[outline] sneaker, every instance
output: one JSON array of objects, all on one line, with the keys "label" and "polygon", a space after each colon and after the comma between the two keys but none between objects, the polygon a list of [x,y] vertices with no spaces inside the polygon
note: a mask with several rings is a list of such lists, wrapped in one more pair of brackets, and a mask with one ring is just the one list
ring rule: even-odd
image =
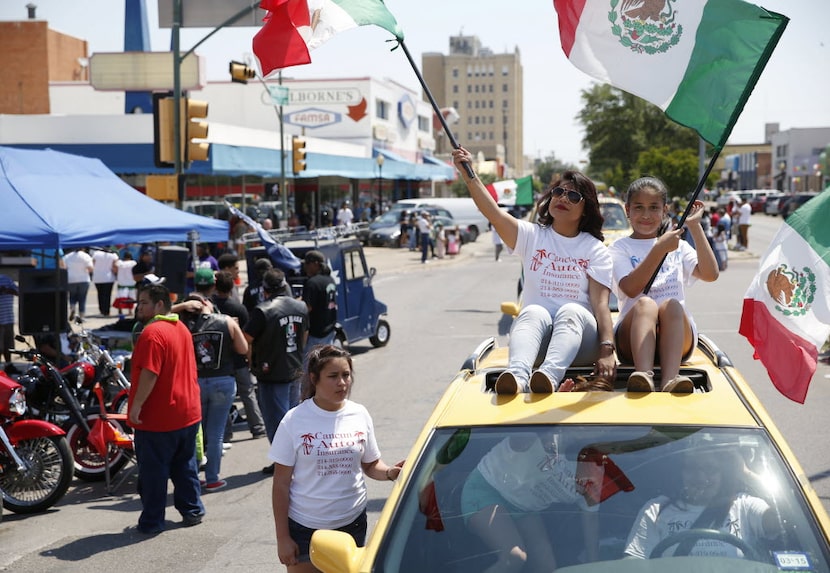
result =
[{"label": "sneaker", "polygon": [[534,371],[530,378],[530,391],[534,393],[549,394],[554,392],[554,385],[548,376],[544,373],[540,371]]},{"label": "sneaker", "polygon": [[222,447],[223,451],[228,450],[232,448],[233,444],[229,442],[223,442],[223,443]]},{"label": "sneaker", "polygon": [[256,432],[252,433],[252,439],[259,439],[264,438],[267,436],[267,432],[263,431],[259,432]]},{"label": "sneaker", "polygon": [[206,492],[210,492],[217,491],[226,487],[228,483],[224,480],[219,480],[212,483],[205,484],[204,488],[205,488]]},{"label": "sneaker", "polygon": [[203,456],[199,462],[199,466],[198,467],[199,471],[204,471],[205,468],[208,460],[206,456]]},{"label": "sneaker", "polygon": [[205,514],[187,514],[183,515],[183,519],[182,524],[183,527],[192,527],[198,525],[202,523],[203,515]]},{"label": "sneaker", "polygon": [[494,388],[496,394],[503,395],[514,395],[518,393],[519,389],[518,383],[512,372],[505,371],[500,374],[495,383]]},{"label": "sneaker", "polygon": [[686,376],[678,375],[662,386],[662,392],[668,392],[684,394],[689,394],[694,392],[694,384],[692,380]]},{"label": "sneaker", "polygon": [[629,376],[627,384],[627,391],[632,392],[651,392],[655,390],[652,371],[643,372],[639,371],[635,371]]}]

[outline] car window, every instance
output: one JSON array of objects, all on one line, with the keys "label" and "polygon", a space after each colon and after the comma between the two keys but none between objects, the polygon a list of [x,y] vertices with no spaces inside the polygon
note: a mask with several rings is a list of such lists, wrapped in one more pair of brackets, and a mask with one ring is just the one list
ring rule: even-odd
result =
[{"label": "car window", "polygon": [[[508,427],[437,429],[416,462],[417,466],[407,483],[379,548],[376,571],[416,572],[431,571],[481,572],[496,564],[494,552],[473,529],[496,518],[494,505],[517,523],[535,524],[535,533],[550,541],[557,567],[574,566],[573,571],[618,573],[625,562],[624,570],[655,571],[645,560],[622,560],[636,545],[644,515],[659,517],[664,510],[665,536],[693,528],[698,538],[681,537],[665,553],[682,552],[689,555],[670,570],[764,571],[793,570],[828,571],[828,552],[793,476],[763,430],[660,426],[517,425]],[[713,490],[717,484],[724,497],[715,497],[695,523],[708,523],[703,516],[733,533],[711,534],[716,527],[672,522],[680,507],[688,510],[690,496]],[[597,560],[588,559],[583,525],[593,521],[597,528]],[[731,520],[733,506],[746,511],[736,523]],[[763,511],[764,534],[755,534],[761,522],[756,513]],[[744,559],[726,557],[743,555],[733,543],[747,551]],[[652,537],[649,549],[660,548]],[[742,524],[747,531],[736,532]]]},{"label": "car window", "polygon": [[364,278],[366,275],[359,250],[353,250],[343,251],[345,280],[348,281]]}]

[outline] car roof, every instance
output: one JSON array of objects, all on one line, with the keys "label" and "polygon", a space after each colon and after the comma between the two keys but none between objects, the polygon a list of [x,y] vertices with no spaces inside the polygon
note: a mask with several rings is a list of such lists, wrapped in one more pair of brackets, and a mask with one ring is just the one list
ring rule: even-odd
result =
[{"label": "car roof", "polygon": [[[749,427],[763,425],[755,410],[761,406],[753,394],[745,392],[746,382],[728,363],[719,368],[710,356],[723,356],[711,342],[703,342],[705,350],[698,347],[688,363],[683,364],[682,373],[694,378],[708,389],[687,396],[659,392],[634,396],[623,391],[607,392],[579,392],[546,394],[522,394],[504,397],[485,389],[507,365],[507,348],[495,346],[495,340],[489,339],[490,347],[480,352],[473,369],[462,370],[453,381],[433,414],[434,418],[427,426],[440,427],[486,426],[518,424],[650,424],[732,426]],[[617,379],[624,379],[630,372],[621,369]]]}]

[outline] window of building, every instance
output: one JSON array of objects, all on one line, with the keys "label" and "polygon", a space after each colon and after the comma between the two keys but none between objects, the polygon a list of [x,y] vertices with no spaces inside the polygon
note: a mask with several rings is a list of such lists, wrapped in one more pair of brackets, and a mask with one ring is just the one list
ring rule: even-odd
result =
[{"label": "window of building", "polygon": [[459,86],[457,85],[453,85],[452,88],[453,93],[458,93],[459,91]]},{"label": "window of building", "polygon": [[502,87],[502,91],[503,93],[507,93],[509,90],[508,84],[503,84]]},{"label": "window of building", "polygon": [[472,93],[472,85],[467,84],[467,94]]},{"label": "window of building", "polygon": [[472,109],[472,101],[468,100],[467,103],[467,107],[468,109]]},{"label": "window of building", "polygon": [[507,100],[503,100],[502,103],[502,107],[503,109],[507,109],[508,107],[508,102]]},{"label": "window of building", "polygon": [[475,109],[479,109],[479,102],[480,101],[476,100],[474,105]]},{"label": "window of building", "polygon": [[431,118],[419,115],[418,118],[418,130],[424,132],[429,132],[430,128],[430,119]]},{"label": "window of building", "polygon": [[382,119],[389,119],[389,112],[390,104],[387,102],[380,99],[375,100],[376,110],[376,117]]},{"label": "window of building", "polygon": [[488,105],[489,108],[492,109],[494,108],[494,102],[493,100],[489,100]]},{"label": "window of building", "polygon": [[509,68],[507,65],[503,65],[505,66],[502,66],[502,76],[506,76],[509,75]]},{"label": "window of building", "polygon": [[453,68],[452,71],[452,77],[454,78],[458,78],[459,76],[459,72],[458,68]]},{"label": "window of building", "polygon": [[467,72],[467,77],[471,77],[472,75],[472,66],[468,65],[467,67],[466,74]]},{"label": "window of building", "polygon": [[495,75],[494,74],[494,67],[491,63],[488,70],[488,75],[491,76]]},{"label": "window of building", "polygon": [[475,85],[474,87],[474,91],[475,93],[479,93],[479,89],[480,87],[479,85]]},{"label": "window of building", "polygon": [[474,122],[477,126],[480,122],[480,118],[479,116],[475,116],[475,120]]},{"label": "window of building", "polygon": [[488,88],[489,93],[493,93],[494,91],[494,86],[493,84],[489,84],[489,90]]},{"label": "window of building", "polygon": [[454,100],[453,105],[454,108],[458,109],[460,108],[458,100]]}]

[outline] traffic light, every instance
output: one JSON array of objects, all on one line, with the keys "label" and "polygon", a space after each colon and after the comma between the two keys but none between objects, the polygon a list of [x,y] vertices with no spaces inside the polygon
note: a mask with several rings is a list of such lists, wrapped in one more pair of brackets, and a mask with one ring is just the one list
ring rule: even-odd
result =
[{"label": "traffic light", "polygon": [[247,84],[248,80],[254,78],[256,74],[254,69],[240,62],[235,61],[231,61],[229,65],[229,70],[232,82]]},{"label": "traffic light", "polygon": [[304,139],[296,136],[292,138],[292,147],[293,169],[294,175],[298,174],[306,169],[306,154],[305,147],[306,143]]},{"label": "traffic light", "polygon": [[175,162],[174,143],[175,134],[174,129],[174,99],[166,94],[157,93],[153,95],[154,131],[154,162],[157,167],[168,167],[173,166]]},{"label": "traffic light", "polygon": [[187,164],[192,161],[204,161],[208,160],[209,152],[209,143],[195,140],[205,140],[208,135],[208,124],[205,120],[208,114],[208,102],[200,101],[187,98],[183,100],[183,114],[185,126],[184,134],[185,148],[184,160]]}]

